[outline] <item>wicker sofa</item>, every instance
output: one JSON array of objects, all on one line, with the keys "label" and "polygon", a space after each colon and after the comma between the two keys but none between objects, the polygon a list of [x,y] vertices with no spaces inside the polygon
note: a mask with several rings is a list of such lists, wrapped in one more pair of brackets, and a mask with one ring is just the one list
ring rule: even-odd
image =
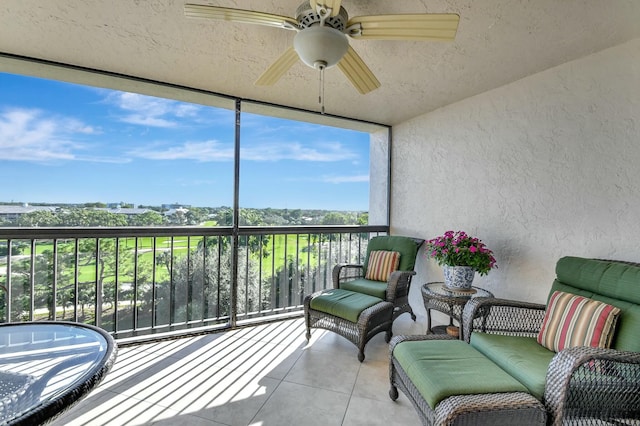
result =
[{"label": "wicker sofa", "polygon": [[[464,307],[464,342],[448,340],[446,336],[396,336],[390,343],[390,398],[397,399],[399,387],[415,406],[424,424],[539,424],[640,425],[640,264],[573,257],[563,257],[556,265],[557,277],[553,283],[547,305],[490,298],[475,298]],[[558,294],[583,296],[589,300],[597,300],[618,309],[617,322],[608,349],[585,346],[569,347],[555,352],[538,343],[541,327],[549,330],[554,311],[560,311],[552,301]],[[434,397],[434,388],[444,382],[443,386]]]}]

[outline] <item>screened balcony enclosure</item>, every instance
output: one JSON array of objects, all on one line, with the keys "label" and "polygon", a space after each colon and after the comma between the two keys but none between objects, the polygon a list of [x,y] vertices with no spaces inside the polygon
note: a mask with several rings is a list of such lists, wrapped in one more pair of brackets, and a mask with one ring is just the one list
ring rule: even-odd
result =
[{"label": "screened balcony enclosure", "polygon": [[[229,328],[242,324],[300,315],[305,294],[331,286],[331,270],[337,262],[361,263],[370,236],[388,233],[389,152],[390,132],[386,126],[240,99],[162,83],[21,58],[3,58],[18,70],[71,83],[20,76],[1,75],[15,85],[29,84],[38,96],[7,93],[5,123],[16,128],[15,142],[26,141],[38,158],[34,161],[19,151],[8,151],[7,163],[20,183],[20,192],[8,196],[24,201],[43,201],[34,212],[18,215],[16,209],[0,212],[0,285],[0,321],[68,320],[98,325],[119,339],[198,330]],[[80,142],[59,144],[52,133],[42,139],[28,137],[54,120],[70,123],[60,137],[75,138]],[[56,112],[56,106],[39,101],[47,96],[52,99],[64,96],[70,99],[63,112]],[[131,204],[104,205],[109,197],[135,201]],[[183,202],[153,207],[172,196]],[[302,212],[324,211],[326,216],[303,217]],[[47,175],[46,181],[36,181],[26,173]],[[284,207],[285,219],[276,215],[271,207]],[[97,199],[104,203],[77,204]]]},{"label": "screened balcony enclosure", "polygon": [[[353,41],[353,46],[383,85],[362,97],[338,69],[328,70],[324,86],[327,115],[318,114],[319,74],[299,62],[270,88],[252,84],[290,46],[293,33],[255,25],[186,18],[183,1],[127,2],[5,0],[0,18],[0,71],[22,78],[41,78],[87,86],[87,95],[109,90],[138,95],[103,98],[85,105],[87,111],[108,104],[112,109],[100,117],[120,120],[156,136],[144,141],[144,132],[119,132],[121,138],[101,139],[112,129],[63,112],[71,103],[66,89],[50,97],[32,83],[24,91],[0,81],[0,137],[5,129],[76,131],[53,139],[68,151],[44,151],[1,137],[3,189],[0,202],[44,201],[48,194],[85,195],[65,202],[148,202],[111,193],[93,197],[98,191],[123,185],[165,190],[166,203],[229,207],[230,221],[217,225],[90,227],[83,230],[61,225],[0,225],[0,321],[27,321],[52,318],[98,323],[116,336],[122,350],[107,383],[56,425],[69,424],[311,424],[419,424],[395,411],[378,410],[388,406],[388,349],[379,335],[367,347],[367,361],[359,366],[352,345],[335,335],[314,331],[310,345],[298,339],[302,330],[298,297],[305,287],[328,285],[322,275],[333,263],[364,250],[366,236],[390,234],[429,238],[458,228],[481,238],[495,253],[500,268],[473,281],[498,297],[542,303],[547,299],[557,258],[568,255],[638,261],[639,159],[640,2],[628,0],[609,2],[557,1],[476,3],[466,0],[443,2],[342,2],[350,16],[416,13],[458,13],[460,24],[453,43],[371,40]],[[325,173],[322,166],[287,170],[287,179],[274,180],[271,175],[287,169],[266,160],[293,150],[272,151],[252,126],[259,115],[304,123],[296,139],[313,147],[309,135],[330,135],[306,124],[363,132],[368,159],[340,163],[342,170],[352,171],[349,192],[311,182],[278,207],[260,202],[274,193],[287,194],[287,183],[318,176],[344,184],[343,175]],[[245,220],[252,208],[327,208],[332,197],[340,192],[368,200],[363,207],[334,206],[329,209],[368,211],[368,220],[347,225],[281,222],[268,227]],[[192,134],[179,147],[202,148],[176,168],[160,163],[173,154],[188,155],[165,144],[169,135],[189,132],[183,125],[193,108],[179,108],[173,101],[219,110],[225,121],[205,120],[210,130],[219,126],[227,131],[226,138]],[[205,3],[292,16],[301,2],[219,1]],[[441,267],[422,255],[413,280],[411,305],[420,309],[420,284],[442,279]],[[394,334],[423,334],[426,321],[422,310],[414,324],[403,314],[394,324]],[[132,157],[158,166],[131,180],[120,172]],[[85,149],[89,136],[109,148],[123,142],[117,155],[98,155]],[[210,147],[225,148],[225,162],[199,162]],[[47,98],[60,114],[21,102]],[[23,183],[32,178],[38,195],[31,200]],[[142,104],[115,102],[143,97],[164,100]],[[295,201],[311,194],[319,204],[303,206]],[[89,181],[93,173],[111,168],[108,177]],[[188,182],[180,174],[198,171],[202,178]],[[61,162],[39,174],[46,158]],[[207,197],[206,204],[187,199],[183,193]],[[318,409],[336,403],[335,418]],[[56,181],[62,175],[76,176],[67,186]],[[351,390],[331,388],[330,380],[345,383]],[[265,126],[288,143],[295,138]],[[246,173],[258,165],[263,174],[257,178]],[[265,190],[253,198],[246,192],[256,186]],[[299,406],[310,407],[302,418],[294,414]],[[13,153],[35,162],[9,159]],[[294,413],[286,420],[276,415],[283,412]],[[209,179],[215,169],[223,178]],[[394,406],[407,403],[402,394]]]},{"label": "screened balcony enclosure", "polygon": [[[147,81],[43,62],[18,59],[18,70],[26,63],[36,66],[28,73],[91,86],[112,91],[85,108],[104,103],[117,110],[104,113],[145,129],[122,141],[122,153],[78,157],[65,169],[73,179],[62,183],[54,172],[32,187],[38,195],[83,193],[83,181],[116,163],[116,171],[94,182],[91,202],[118,185],[144,188],[149,191],[164,184],[165,201],[175,198],[183,201],[156,209],[146,206],[61,203],[46,199],[30,214],[27,205],[0,212],[0,322],[17,322],[49,320],[91,323],[113,334],[120,348],[118,360],[107,380],[83,402],[53,424],[207,424],[357,424],[366,418],[369,424],[385,424],[400,419],[407,425],[418,420],[408,401],[398,404],[386,398],[387,346],[381,334],[367,345],[368,363],[360,364],[351,343],[326,331],[314,330],[310,343],[304,338],[303,301],[305,294],[332,287],[332,268],[339,263],[362,264],[370,237],[389,234],[390,127]],[[314,414],[296,407],[282,413],[275,409],[300,396],[316,401]],[[104,125],[82,128],[104,147],[109,128]],[[423,333],[421,324],[406,318],[396,331]],[[21,184],[47,160],[14,173]],[[202,175],[192,193],[183,185],[189,172]],[[274,206],[288,213],[285,221],[265,220]],[[38,113],[14,109],[34,128]],[[99,211],[104,222],[90,222],[83,213]],[[182,130],[184,138],[173,146],[164,139]],[[85,158],[98,159],[94,168],[81,166]],[[305,217],[301,212],[324,212],[324,217]],[[125,175],[129,162],[139,174]],[[190,201],[189,195],[203,197],[212,201]],[[164,113],[144,115],[144,108]],[[345,361],[331,366],[327,362],[338,359]],[[4,115],[10,125],[15,115]]]}]

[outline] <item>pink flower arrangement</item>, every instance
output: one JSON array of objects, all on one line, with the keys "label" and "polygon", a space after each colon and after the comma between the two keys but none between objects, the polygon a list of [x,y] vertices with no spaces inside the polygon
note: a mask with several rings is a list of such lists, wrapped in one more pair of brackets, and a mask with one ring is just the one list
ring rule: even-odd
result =
[{"label": "pink flower arrangement", "polygon": [[460,266],[470,266],[481,275],[485,275],[493,268],[497,268],[496,260],[491,252],[480,239],[471,237],[462,231],[448,231],[443,235],[426,241],[426,253],[428,257],[434,258],[439,265]]}]

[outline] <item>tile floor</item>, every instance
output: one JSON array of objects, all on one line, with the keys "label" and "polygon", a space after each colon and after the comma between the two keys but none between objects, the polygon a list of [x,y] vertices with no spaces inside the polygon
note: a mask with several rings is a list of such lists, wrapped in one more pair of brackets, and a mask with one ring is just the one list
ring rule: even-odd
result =
[{"label": "tile floor", "polygon": [[[388,346],[384,340],[384,333],[380,333],[369,342],[365,350],[366,360],[361,364],[357,359],[357,348],[344,338],[323,330],[313,330],[311,342],[306,342],[304,322],[302,318],[208,335],[120,348],[115,365],[102,384],[74,408],[55,421],[52,425],[177,425],[181,426],[252,425],[274,426],[297,425],[419,425],[420,421],[412,406],[403,394],[394,403],[388,396]],[[423,334],[425,327],[420,320],[414,323],[408,314],[403,314],[394,322],[394,334]]]}]

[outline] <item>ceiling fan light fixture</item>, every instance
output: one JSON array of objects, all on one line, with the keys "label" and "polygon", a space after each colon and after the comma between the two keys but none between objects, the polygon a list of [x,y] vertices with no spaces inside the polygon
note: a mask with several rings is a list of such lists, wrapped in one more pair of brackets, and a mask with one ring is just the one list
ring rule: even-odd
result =
[{"label": "ceiling fan light fixture", "polygon": [[438,14],[423,13],[392,15],[366,15],[349,18],[348,12],[342,5],[342,0],[300,0],[303,2],[297,7],[295,18],[256,11],[187,3],[184,8],[186,16],[197,18],[206,18],[267,26],[296,31],[293,46],[288,48],[256,81],[256,85],[273,85],[300,59],[308,66],[319,71],[319,102],[324,113],[324,69],[337,65],[359,93],[366,94],[380,87],[380,83],[370,69],[349,44],[347,37],[362,39],[393,40],[451,40],[455,38],[460,18],[459,14],[451,13]]},{"label": "ceiling fan light fixture", "polygon": [[315,26],[304,29],[298,32],[294,38],[294,48],[301,60],[310,67],[318,69],[322,66],[328,68],[334,66],[340,61],[347,51],[349,47],[349,43],[346,35],[339,31],[333,28],[325,26]]}]

